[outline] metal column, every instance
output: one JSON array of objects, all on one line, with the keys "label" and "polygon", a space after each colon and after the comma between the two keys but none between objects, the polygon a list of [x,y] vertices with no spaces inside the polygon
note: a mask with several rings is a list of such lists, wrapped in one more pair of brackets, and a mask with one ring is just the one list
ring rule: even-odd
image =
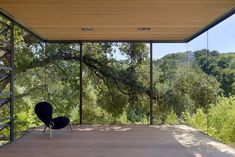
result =
[{"label": "metal column", "polygon": [[11,117],[10,122],[10,141],[13,141],[14,139],[14,21],[11,21],[11,25],[10,38],[10,48],[11,46],[10,51],[11,51],[10,58],[10,65],[11,69],[10,74],[10,94],[11,92],[10,97],[10,119]]},{"label": "metal column", "polygon": [[82,100],[83,96],[83,44],[81,41],[80,46],[80,101],[79,112],[80,118],[79,123],[80,125],[83,124],[83,98]]},{"label": "metal column", "polygon": [[153,125],[153,56],[152,52],[153,48],[152,46],[152,42],[150,42],[150,125]]}]

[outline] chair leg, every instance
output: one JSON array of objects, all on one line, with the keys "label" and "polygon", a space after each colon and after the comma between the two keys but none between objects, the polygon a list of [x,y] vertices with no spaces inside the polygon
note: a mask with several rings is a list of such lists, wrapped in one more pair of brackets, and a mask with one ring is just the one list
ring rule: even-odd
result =
[{"label": "chair leg", "polygon": [[50,125],[49,127],[49,138],[51,141],[52,137],[52,130]]},{"label": "chair leg", "polygon": [[73,128],[71,123],[69,123],[69,126],[71,130],[71,132],[73,132]]},{"label": "chair leg", "polygon": [[45,127],[43,131],[43,133],[46,131],[47,127],[45,124]]}]

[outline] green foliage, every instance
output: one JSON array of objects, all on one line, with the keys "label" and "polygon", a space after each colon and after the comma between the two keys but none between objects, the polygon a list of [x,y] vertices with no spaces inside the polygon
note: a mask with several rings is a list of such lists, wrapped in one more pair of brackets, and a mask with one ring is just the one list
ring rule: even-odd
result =
[{"label": "green foliage", "polygon": [[210,133],[209,131],[209,134],[211,134],[217,138],[227,143],[228,142],[235,142],[235,96],[232,96],[228,98],[224,97],[221,97],[217,103],[213,104],[211,104],[211,108],[208,113],[209,127],[217,131]]},{"label": "green foliage", "polygon": [[74,124],[78,124],[79,120],[79,107],[77,106],[75,107],[74,107],[70,113],[70,117],[69,115],[71,123]]},{"label": "green foliage", "polygon": [[195,113],[191,115],[189,113],[185,112],[183,115],[186,123],[205,132],[206,132],[210,135],[226,143],[234,143],[235,141],[235,96],[230,96],[232,97],[220,97],[220,99],[215,103],[210,105],[210,108],[207,115],[202,109],[197,109],[196,113]]},{"label": "green foliage", "polygon": [[235,67],[234,69],[235,61],[235,57],[234,53],[220,54],[220,53],[216,51],[212,51],[208,52],[206,50],[203,50],[195,52],[195,62],[202,70],[204,72],[209,75],[214,76],[221,84],[221,86],[220,86],[223,91],[223,93],[226,97],[227,96],[235,94],[235,90],[234,86],[235,82]]},{"label": "green foliage", "polygon": [[184,118],[187,124],[192,126],[202,131],[206,131],[207,129],[207,116],[203,111],[201,108],[198,108],[194,114],[190,116],[191,115],[187,112],[186,112],[182,115],[184,115],[183,119]]},{"label": "green foliage", "polygon": [[33,116],[33,113],[23,112],[19,112],[21,113],[15,114],[15,120],[14,122],[15,126],[15,130],[17,130],[17,132],[25,131],[29,129],[30,128],[36,127],[37,125]]},{"label": "green foliage", "polygon": [[166,124],[171,124],[171,125],[175,124],[179,124],[178,118],[176,114],[176,112],[175,114],[172,110],[172,113],[171,111],[169,115],[168,113],[166,120]]},{"label": "green foliage", "polygon": [[193,62],[187,59],[188,53],[177,53],[175,54],[171,54],[166,56],[161,59],[154,62],[154,68],[159,70],[154,72],[155,83],[155,87],[157,94],[158,100],[157,98],[157,103],[158,107],[155,110],[156,117],[161,117],[158,121],[160,123],[165,123],[166,117],[172,110],[176,113],[178,117],[181,117],[183,112],[187,111],[190,113],[194,113],[198,107],[203,109],[207,108],[208,104],[215,102],[218,95],[221,91],[219,82],[213,77],[206,74],[197,66],[195,66]]}]

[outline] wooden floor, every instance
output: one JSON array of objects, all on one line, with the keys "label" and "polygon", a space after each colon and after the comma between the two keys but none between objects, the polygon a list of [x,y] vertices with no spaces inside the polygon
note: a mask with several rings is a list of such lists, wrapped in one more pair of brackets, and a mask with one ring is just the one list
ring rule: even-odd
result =
[{"label": "wooden floor", "polygon": [[230,147],[212,139],[206,135],[205,135],[190,127],[182,125],[174,126],[154,126],[140,125],[98,126],[84,125],[86,126],[74,126],[74,133],[70,132],[69,128],[53,132],[53,140],[48,140],[48,130],[46,133],[42,133],[43,128],[39,128],[12,143],[7,145],[0,149],[0,157],[235,157],[235,150]]}]

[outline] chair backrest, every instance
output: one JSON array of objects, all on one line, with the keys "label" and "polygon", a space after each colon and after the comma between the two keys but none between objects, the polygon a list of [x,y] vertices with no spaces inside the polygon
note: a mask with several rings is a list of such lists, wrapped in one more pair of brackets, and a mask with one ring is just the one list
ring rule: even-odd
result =
[{"label": "chair backrest", "polygon": [[35,107],[35,112],[39,119],[43,122],[48,126],[49,126],[49,124],[52,119],[52,112],[53,114],[52,105],[50,103],[46,102],[39,102]]}]

